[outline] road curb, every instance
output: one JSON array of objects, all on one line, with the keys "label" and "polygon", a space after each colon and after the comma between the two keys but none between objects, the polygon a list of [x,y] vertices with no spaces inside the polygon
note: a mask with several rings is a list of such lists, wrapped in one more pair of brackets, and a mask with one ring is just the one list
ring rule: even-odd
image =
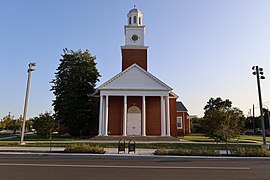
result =
[{"label": "road curb", "polygon": [[270,160],[270,157],[227,157],[207,156],[171,156],[165,155],[167,156],[161,155],[154,155],[124,154],[91,154],[71,153],[46,153],[26,152],[0,152],[0,156],[15,156],[13,155],[20,156],[36,156],[41,157],[39,156],[50,157],[65,157],[69,158],[76,157],[86,158],[103,159],[147,159],[168,160],[175,160],[173,161],[182,160],[237,160]]}]

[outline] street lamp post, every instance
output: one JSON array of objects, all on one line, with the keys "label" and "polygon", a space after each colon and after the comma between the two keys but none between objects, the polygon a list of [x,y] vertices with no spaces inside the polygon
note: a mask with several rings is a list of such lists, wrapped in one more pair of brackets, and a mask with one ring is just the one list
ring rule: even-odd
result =
[{"label": "street lamp post", "polygon": [[25,145],[24,140],[25,125],[26,117],[28,103],[28,99],[30,86],[31,72],[34,71],[34,66],[36,66],[36,63],[29,63],[29,67],[27,71],[28,73],[27,86],[26,91],[25,102],[24,107],[23,118],[23,122],[22,129],[21,138],[20,145]]},{"label": "street lamp post", "polygon": [[263,75],[263,68],[259,68],[258,66],[254,66],[252,67],[253,73],[253,75],[256,75],[257,79],[258,90],[259,102],[260,109],[261,119],[262,137],[263,135],[263,145],[265,146],[266,144],[265,129],[263,114],[262,102],[261,91],[260,83],[260,79],[265,79],[265,77]]}]

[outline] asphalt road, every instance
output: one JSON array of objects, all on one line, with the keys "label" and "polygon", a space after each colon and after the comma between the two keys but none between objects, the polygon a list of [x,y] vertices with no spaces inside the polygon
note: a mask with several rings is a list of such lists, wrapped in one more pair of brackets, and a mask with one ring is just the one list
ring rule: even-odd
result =
[{"label": "asphalt road", "polygon": [[112,158],[88,157],[39,156],[0,155],[0,180],[7,180],[16,179],[21,180],[62,180],[60,179],[69,180],[93,179],[104,180],[136,180],[152,180],[163,180],[184,179],[209,180],[214,179],[235,180],[247,179],[270,180],[270,160],[208,160],[172,158],[165,158],[161,159],[153,158],[148,159],[142,158]]}]

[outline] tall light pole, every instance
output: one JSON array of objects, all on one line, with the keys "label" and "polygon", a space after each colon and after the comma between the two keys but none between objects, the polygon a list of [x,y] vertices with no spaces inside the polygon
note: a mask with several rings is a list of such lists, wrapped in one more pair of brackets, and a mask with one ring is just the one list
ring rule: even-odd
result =
[{"label": "tall light pole", "polygon": [[255,107],[253,103],[253,109],[252,107],[253,114],[252,112],[253,120],[253,136],[255,133],[255,118],[254,120],[255,116]]},{"label": "tall light pole", "polygon": [[253,73],[253,75],[256,75],[257,79],[258,90],[259,102],[260,109],[261,119],[262,137],[263,135],[263,144],[265,147],[266,143],[265,130],[264,119],[263,115],[262,100],[261,94],[260,79],[265,79],[265,77],[263,75],[263,68],[259,68],[258,66],[254,66],[252,67]]},{"label": "tall light pole", "polygon": [[26,117],[28,103],[28,99],[30,86],[31,72],[34,71],[34,66],[36,66],[36,63],[29,63],[29,67],[27,71],[28,73],[27,86],[26,91],[25,102],[24,106],[23,119],[23,123],[21,137],[20,145],[25,145],[24,140],[25,125]]}]

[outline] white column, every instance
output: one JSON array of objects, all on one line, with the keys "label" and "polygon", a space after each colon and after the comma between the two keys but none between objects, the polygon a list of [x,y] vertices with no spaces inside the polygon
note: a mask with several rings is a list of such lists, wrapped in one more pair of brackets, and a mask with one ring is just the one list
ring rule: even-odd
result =
[{"label": "white column", "polygon": [[126,129],[128,128],[126,127],[127,121],[127,96],[124,96],[124,107],[123,122],[123,136],[126,136],[127,134]]},{"label": "white column", "polygon": [[106,130],[105,124],[106,110],[105,112],[106,106],[106,102],[104,96],[103,96],[102,100],[103,104],[102,102],[103,107],[102,111],[103,109],[102,118],[102,136],[106,135],[105,134],[105,128]]},{"label": "white column", "polygon": [[166,96],[166,107],[167,113],[166,111],[167,118],[166,116],[167,122],[167,136],[170,136],[170,113],[169,100],[169,96]]},{"label": "white column", "polygon": [[143,96],[142,99],[142,136],[146,136],[146,116],[145,113],[146,115],[145,101],[145,96]]},{"label": "white column", "polygon": [[106,100],[105,105],[106,103],[105,108],[105,129],[104,136],[108,136],[108,100],[109,98],[107,94],[105,97],[105,102]]},{"label": "white column", "polygon": [[103,120],[103,96],[100,95],[100,104],[99,109],[100,107],[99,112],[99,129],[98,136],[102,136],[103,132],[102,133],[103,126],[103,122],[102,124]]},{"label": "white column", "polygon": [[161,136],[165,136],[165,111],[164,100],[163,96],[161,96]]}]

